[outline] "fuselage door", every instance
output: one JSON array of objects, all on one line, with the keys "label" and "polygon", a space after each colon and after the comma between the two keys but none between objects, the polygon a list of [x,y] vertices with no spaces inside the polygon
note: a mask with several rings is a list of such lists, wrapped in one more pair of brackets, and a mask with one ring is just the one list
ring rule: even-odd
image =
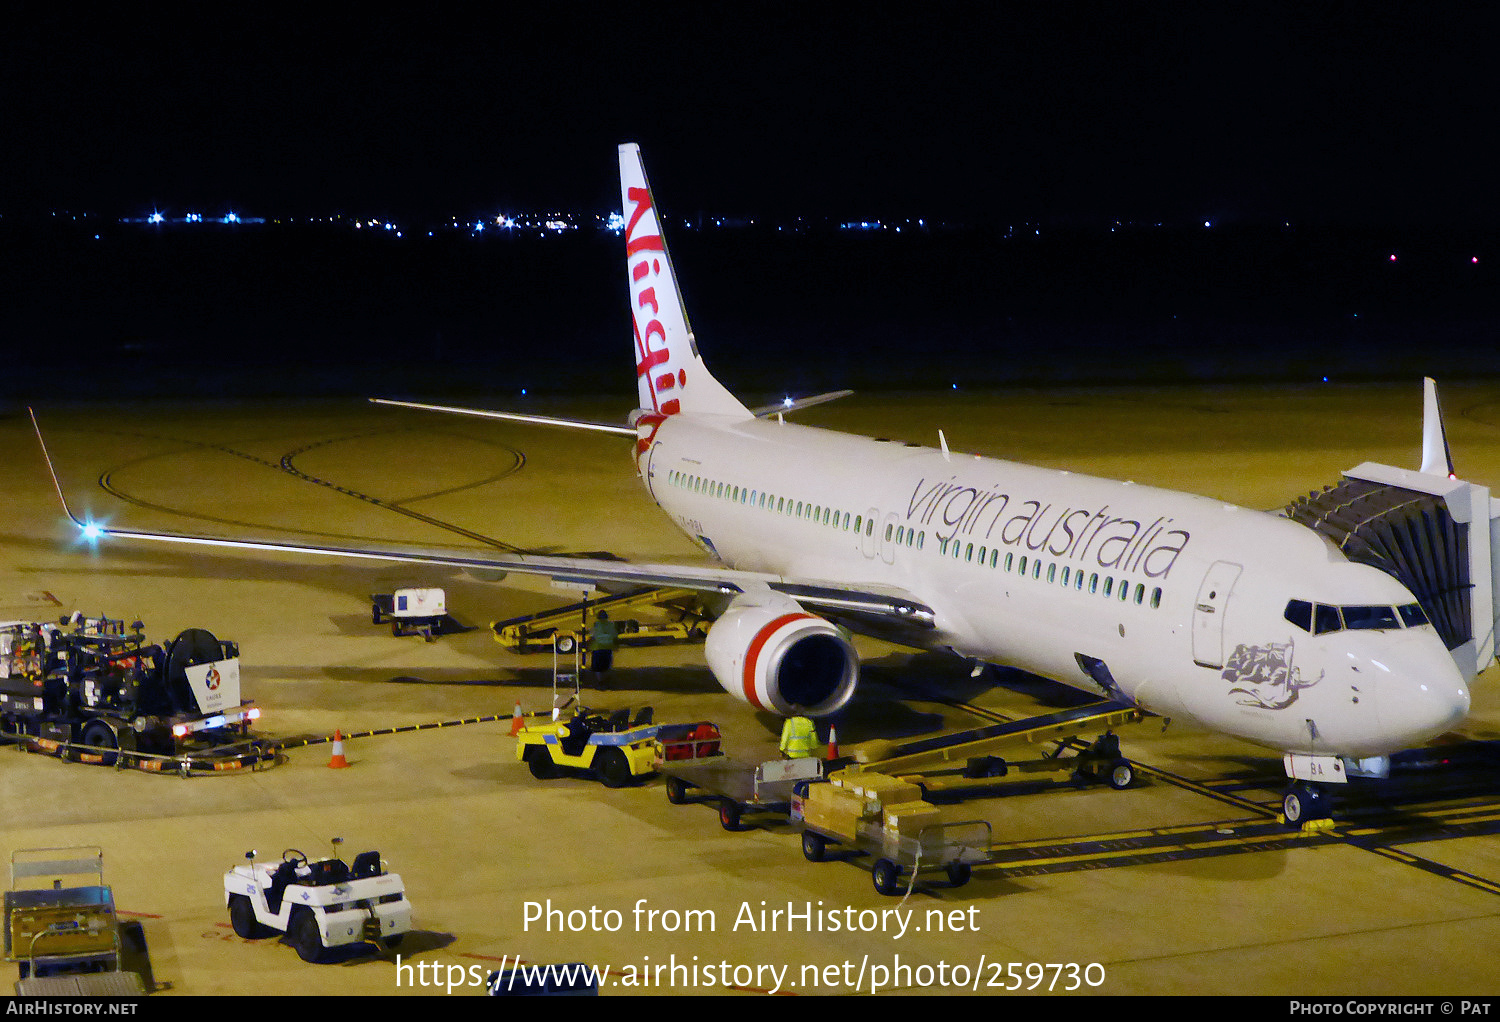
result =
[{"label": "fuselage door", "polygon": [[659,505],[660,503],[654,491],[654,480],[653,463],[654,457],[660,447],[660,443],[652,442],[642,463],[643,470],[640,475],[646,487],[653,500]]},{"label": "fuselage door", "polygon": [[1226,561],[1217,561],[1212,564],[1206,574],[1198,593],[1193,615],[1193,654],[1195,663],[1203,667],[1220,668],[1224,662],[1224,616],[1231,591],[1242,569],[1241,565]]},{"label": "fuselage door", "polygon": [[897,513],[893,512],[887,515],[884,522],[880,527],[880,533],[876,538],[881,545],[882,556],[885,562],[889,564],[894,562],[896,549],[894,537],[899,517]]}]

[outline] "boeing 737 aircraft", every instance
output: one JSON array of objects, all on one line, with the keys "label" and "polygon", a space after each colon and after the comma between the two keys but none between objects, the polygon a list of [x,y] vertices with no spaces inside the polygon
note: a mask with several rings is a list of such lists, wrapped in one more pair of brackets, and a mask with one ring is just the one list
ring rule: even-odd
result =
[{"label": "boeing 737 aircraft", "polygon": [[[625,425],[578,423],[430,405],[411,407],[592,428],[632,437],[635,468],[651,499],[718,564],[691,566],[373,546],[350,548],[99,528],[73,519],[96,535],[535,573],[564,581],[682,586],[719,594],[728,604],[708,635],[705,659],[724,689],[759,708],[780,714],[833,715],[847,704],[859,683],[859,656],[839,628],[1035,673],[1164,716],[1186,720],[1287,754],[1289,820],[1319,811],[1319,782],[1385,770],[1388,754],[1424,743],[1462,721],[1470,706],[1468,685],[1493,655],[1493,609],[1486,594],[1444,635],[1437,620],[1450,586],[1352,554],[1355,539],[1369,547],[1369,528],[1313,507],[1301,516],[1251,511],[1207,497],[1008,462],[795,425],[766,410],[750,411],[709,372],[692,334],[637,145],[619,146],[627,266],[640,406]],[[1426,495],[1466,529],[1465,556],[1489,573],[1489,537],[1490,503],[1482,487],[1469,513],[1443,506],[1456,487],[1430,382],[1423,471],[1365,466],[1366,489]]]}]

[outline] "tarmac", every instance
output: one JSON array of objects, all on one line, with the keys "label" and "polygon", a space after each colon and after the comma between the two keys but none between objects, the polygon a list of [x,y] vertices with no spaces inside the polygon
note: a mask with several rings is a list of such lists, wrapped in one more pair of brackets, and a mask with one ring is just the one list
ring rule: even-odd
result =
[{"label": "tarmac", "polygon": [[[98,844],[123,918],[141,922],[153,995],[481,995],[488,972],[515,964],[581,963],[609,970],[601,994],[1051,993],[1326,996],[1495,996],[1500,979],[1490,948],[1500,945],[1500,787],[1414,800],[1399,819],[1352,817],[1307,834],[1277,827],[1279,755],[1188,726],[1151,719],[1120,734],[1139,779],[1127,790],[1045,783],[945,808],[950,817],[988,820],[997,843],[1036,857],[978,869],[964,888],[921,882],[903,899],[877,895],[866,864],[804,861],[795,829],[774,821],[727,833],[708,805],[669,806],[659,779],[615,791],[583,777],[538,782],[514,756],[511,709],[544,710],[552,700],[551,655],[510,653],[491,640],[487,622],[577,600],[541,579],[494,578],[275,554],[82,541],[61,510],[24,412],[0,416],[10,472],[0,550],[0,619],[46,620],[74,611],[142,620],[156,642],[198,626],[241,645],[243,693],[262,707],[261,733],[292,740],[498,715],[500,720],[347,740],[348,769],[331,769],[328,743],[297,746],[265,768],[186,778],[80,764],[0,746],[3,850]],[[123,527],[619,555],[633,559],[694,559],[696,549],[655,510],[634,478],[627,445],[595,435],[328,401],[51,406],[38,409],[63,485],[74,507]],[[950,448],[1190,490],[1258,508],[1276,509],[1365,460],[1417,467],[1422,393],[1412,384],[1077,390],[855,397],[805,412],[798,421],[933,444],[943,428]],[[417,927],[399,949],[310,966],[279,940],[241,940],[229,929],[221,877],[253,848],[263,860],[295,847],[316,859],[339,836],[346,856],[375,848],[404,879]],[[1067,706],[1071,690],[1007,672],[973,679],[965,662],[859,639],[865,682],[838,729],[843,752],[871,740],[924,736]],[[654,706],[657,721],[712,719],[736,758],[774,759],[780,723],[721,692],[694,645],[622,650],[603,690],[583,693],[590,706]],[[1460,476],[1500,486],[1500,383],[1444,384],[1451,446]],[[462,630],[428,642],[371,625],[369,596],[405,585],[440,585]],[[1493,667],[1475,685],[1472,717],[1443,744],[1500,741],[1500,701]],[[618,419],[624,399],[527,407],[544,413]]]}]

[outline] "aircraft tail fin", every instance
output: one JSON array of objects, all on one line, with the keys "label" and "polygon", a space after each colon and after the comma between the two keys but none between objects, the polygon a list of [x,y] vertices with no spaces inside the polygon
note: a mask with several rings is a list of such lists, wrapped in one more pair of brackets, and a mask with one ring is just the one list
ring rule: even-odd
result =
[{"label": "aircraft tail fin", "polygon": [[749,410],[712,376],[700,356],[685,311],[678,283],[665,245],[660,215],[647,180],[638,144],[628,143],[619,146],[620,175],[640,408],[666,416],[686,412],[753,418]]},{"label": "aircraft tail fin", "polygon": [[1456,478],[1449,446],[1443,422],[1441,408],[1435,381],[1429,377],[1424,379],[1424,412],[1421,472]]}]

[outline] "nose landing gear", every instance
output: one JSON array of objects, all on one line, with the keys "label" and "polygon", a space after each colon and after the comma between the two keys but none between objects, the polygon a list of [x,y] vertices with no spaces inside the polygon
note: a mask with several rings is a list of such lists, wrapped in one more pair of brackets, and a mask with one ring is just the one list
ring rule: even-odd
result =
[{"label": "nose landing gear", "polygon": [[1283,799],[1283,816],[1287,824],[1297,826],[1309,821],[1328,817],[1331,812],[1331,798],[1322,786],[1298,780],[1290,785]]}]

